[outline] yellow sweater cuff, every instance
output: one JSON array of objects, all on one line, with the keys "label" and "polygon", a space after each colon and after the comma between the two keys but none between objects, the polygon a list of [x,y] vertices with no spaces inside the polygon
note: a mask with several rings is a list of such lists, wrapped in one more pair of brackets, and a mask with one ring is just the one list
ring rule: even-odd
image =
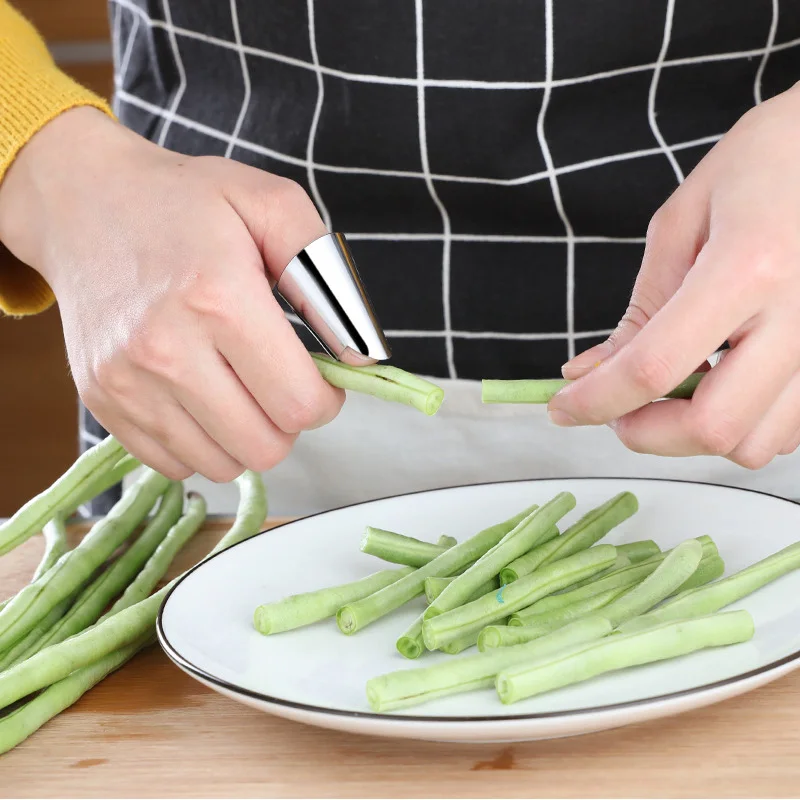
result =
[{"label": "yellow sweater cuff", "polygon": [[[56,67],[44,43],[30,24],[4,1],[0,0],[0,181],[22,147],[45,125],[66,110],[79,106],[93,106],[111,115],[110,109],[104,100],[75,82]],[[53,304],[54,296],[48,284],[33,269],[5,258],[0,270],[0,311],[15,316],[38,313]]]}]

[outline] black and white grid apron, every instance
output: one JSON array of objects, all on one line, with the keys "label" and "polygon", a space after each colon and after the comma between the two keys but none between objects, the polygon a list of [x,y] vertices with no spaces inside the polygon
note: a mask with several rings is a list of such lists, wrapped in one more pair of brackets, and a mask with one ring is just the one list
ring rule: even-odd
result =
[{"label": "black and white grid apron", "polygon": [[[603,340],[623,312],[640,262],[648,219],[721,136],[753,105],[789,88],[800,76],[800,0],[369,0],[111,0],[111,18],[116,60],[116,111],[124,124],[165,147],[188,154],[225,156],[294,179],[305,187],[331,229],[346,233],[393,351],[393,363],[422,374],[457,379],[552,377],[572,354]],[[84,410],[81,437],[85,448],[105,433]]]}]

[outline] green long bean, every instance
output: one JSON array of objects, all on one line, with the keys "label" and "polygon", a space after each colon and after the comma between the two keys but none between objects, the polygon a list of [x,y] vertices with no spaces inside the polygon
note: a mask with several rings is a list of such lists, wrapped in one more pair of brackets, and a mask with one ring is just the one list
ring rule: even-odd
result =
[{"label": "green long bean", "polygon": [[64,615],[69,610],[72,600],[66,599],[54,607],[36,626],[4,653],[0,657],[0,672],[24,659],[29,651],[37,644]]},{"label": "green long bean", "polygon": [[491,593],[457,608],[424,620],[423,635],[426,647],[431,650],[440,649],[445,645],[472,632],[478,632],[484,627],[510,615],[521,608],[531,605],[536,600],[606,568],[615,559],[615,548],[610,545],[603,545],[581,552],[548,565],[504,587],[498,593]]},{"label": "green long bean", "polygon": [[528,697],[587,680],[605,673],[685,655],[705,648],[731,645],[749,640],[755,631],[752,618],[747,611],[734,611],[695,619],[672,622],[637,634],[615,635],[589,645],[577,645],[552,656],[506,668],[496,675],[496,689],[501,701],[506,705]]},{"label": "green long bean", "polygon": [[[531,619],[546,613],[551,613],[568,605],[586,600],[595,595],[617,588],[629,587],[641,582],[656,570],[669,553],[659,553],[649,559],[604,575],[596,580],[586,583],[582,586],[544,598],[511,616],[509,625],[524,625]],[[702,547],[703,561],[716,557],[718,551],[712,539],[706,535],[696,538]]]},{"label": "green long bean", "polygon": [[488,551],[537,506],[531,506],[507,520],[487,528],[449,549],[409,575],[369,596],[344,606],[337,612],[337,625],[343,633],[350,635],[401,606],[423,592],[425,578],[432,576],[450,576]]},{"label": "green long bean", "polygon": [[85,488],[93,483],[104,472],[112,467],[125,454],[122,446],[112,437],[108,437],[99,444],[82,454],[67,471],[46,490],[30,500],[10,518],[0,526],[0,556],[10,551],[43,529],[44,525],[58,513],[70,508],[74,500],[80,497]]},{"label": "green long bean", "polygon": [[62,514],[66,518],[72,516],[79,508],[118,484],[130,473],[141,466],[141,462],[131,455],[125,454],[109,471],[100,473],[95,481],[91,483],[77,499],[73,499],[71,506]]},{"label": "green long bean", "polygon": [[713,613],[739,600],[788,573],[800,568],[800,543],[795,543],[752,565],[728,577],[707,586],[688,590],[650,612],[622,624],[619,629],[621,633],[632,633],[650,626],[675,620]]},{"label": "green long bean", "polygon": [[411,406],[429,416],[434,415],[440,407],[444,398],[444,391],[439,387],[413,374],[392,366],[381,364],[359,367],[350,366],[315,352],[312,357],[323,378],[332,385],[342,389],[355,391],[381,399]]},{"label": "green long bean", "polygon": [[66,529],[64,518],[61,514],[56,514],[51,520],[46,523],[42,532],[45,544],[44,552],[31,580],[36,581],[56,564],[59,559],[67,552],[68,548]]},{"label": "green long bean", "polygon": [[29,657],[43,648],[62,641],[80,632],[98,620],[108,606],[130,583],[146,564],[170,530],[180,519],[183,509],[183,488],[181,482],[172,482],[162,497],[158,509],[141,534],[125,552],[115,560],[113,564],[83,590],[67,613],[43,636],[25,651],[22,658]]},{"label": "green long bean", "polygon": [[89,581],[97,570],[133,532],[169,484],[168,479],[148,469],[114,506],[106,517],[97,522],[76,548],[68,552],[44,575],[21,590],[0,613],[0,650],[7,649],[33,629],[58,603],[72,595]]},{"label": "green long bean", "polygon": [[626,586],[611,589],[565,606],[552,612],[537,615],[529,619],[525,625],[505,626],[489,625],[482,630],[477,641],[479,650],[484,651],[500,647],[507,647],[532,641],[552,632],[605,607],[628,591],[632,587]]},{"label": "green long bean", "polygon": [[305,593],[289,596],[278,601],[258,606],[254,613],[254,626],[258,632],[264,635],[271,635],[302,627],[333,616],[344,605],[370,595],[383,588],[414,572],[414,567],[407,566],[402,568],[390,570],[382,570],[352,582]]},{"label": "green long bean", "polygon": [[661,549],[657,543],[651,540],[643,540],[619,545],[615,545],[618,552],[627,555],[632,564],[638,563],[646,560],[660,553]]},{"label": "green long bean", "polygon": [[362,552],[392,563],[415,567],[420,567],[427,563],[450,547],[454,546],[458,542],[452,537],[441,537],[438,544],[431,543],[383,529],[367,526],[361,542],[360,548]]},{"label": "green long bean", "polygon": [[575,507],[577,501],[571,492],[561,492],[548,502],[534,511],[504,536],[495,546],[479,557],[477,561],[462,574],[454,579],[428,607],[423,616],[428,619],[456,608],[469,600],[482,585],[499,574],[505,566],[537,545],[555,525],[559,520]]},{"label": "green long bean", "polygon": [[152,642],[154,637],[148,635],[138,641],[105,655],[92,663],[73,672],[66,677],[56,682],[19,708],[0,718],[0,755],[14,748],[38,730],[47,722],[73,704],[84,694],[108,675],[125,664],[140,650]]},{"label": "green long bean", "polygon": [[500,649],[449,660],[426,667],[400,670],[372,678],[366,684],[367,699],[371,708],[377,712],[384,712],[415,705],[448,695],[491,687],[498,672],[516,664],[528,662],[535,658],[542,658],[574,645],[595,640],[608,635],[612,630],[609,622],[601,618],[596,617],[581,620],[529,644]]},{"label": "green long bean", "polygon": [[[143,600],[102,619],[82,633],[47,648],[0,674],[0,710],[38,690],[48,686],[124,647],[152,634],[155,621],[162,602],[178,578]],[[236,480],[240,491],[240,501],[234,524],[213,549],[212,555],[252,536],[260,530],[266,515],[267,504],[265,491],[259,475],[248,471]]]},{"label": "green long bean", "polygon": [[[422,627],[424,620],[424,610],[399,638],[396,643],[396,648],[400,654],[407,658],[412,659],[419,657],[426,648],[422,633]],[[478,598],[489,592],[495,591],[500,588],[499,579],[495,577],[490,579],[476,589],[469,599],[470,601]],[[477,642],[477,637],[471,635],[454,643],[454,646],[443,650],[451,654],[456,653]],[[425,592],[427,597],[430,586],[432,591],[436,591],[435,587],[442,585],[435,583],[441,581],[448,582],[454,579],[433,576],[425,579]]]},{"label": "green long bean", "polygon": [[606,570],[588,578],[570,587],[562,592],[563,593],[576,590],[581,588],[589,583],[599,580],[632,565],[630,558],[624,552],[620,552],[620,548],[616,546],[617,554],[614,563]]},{"label": "green long bean", "polygon": [[[482,403],[487,404],[547,404],[562,389],[572,381],[561,379],[527,380],[498,380],[484,379],[482,383]],[[694,373],[663,397],[667,399],[688,399],[692,397],[700,381],[706,373]]]},{"label": "green long bean", "polygon": [[628,592],[608,605],[600,612],[616,628],[624,622],[648,611],[678,589],[695,571],[700,563],[703,553],[702,545],[695,539],[690,539],[683,542],[667,554],[656,570]]},{"label": "green long bean", "polygon": [[[426,597],[429,603],[433,602],[441,593],[455,578],[453,577],[444,577],[432,576],[425,579],[425,585],[424,583]],[[488,579],[473,592],[471,599],[475,599],[491,591],[499,589],[501,584],[498,577]]]},{"label": "green long bean", "polygon": [[557,538],[538,547],[512,561],[500,572],[502,583],[509,584],[541,567],[587,548],[596,543],[611,530],[636,513],[638,509],[638,500],[632,492],[622,492],[587,513]]}]

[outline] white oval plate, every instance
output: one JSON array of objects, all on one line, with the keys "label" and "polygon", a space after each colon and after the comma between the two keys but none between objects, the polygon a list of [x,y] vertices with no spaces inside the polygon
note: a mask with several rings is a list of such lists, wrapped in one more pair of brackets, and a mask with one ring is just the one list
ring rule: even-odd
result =
[{"label": "white oval plate", "polygon": [[492,689],[453,696],[390,714],[372,714],[365,698],[365,683],[369,677],[453,657],[435,652],[411,663],[395,652],[395,640],[424,606],[421,598],[349,638],[341,634],[332,620],[270,637],[260,636],[251,625],[254,608],[292,594],[355,580],[384,566],[358,550],[365,524],[381,527],[433,541],[446,532],[461,540],[533,503],[544,503],[559,491],[573,491],[579,506],[563,521],[567,524],[621,490],[631,490],[639,497],[640,511],[604,539],[611,544],[652,538],[665,550],[687,538],[709,533],[715,540],[730,574],[794,542],[800,531],[800,507],[793,502],[746,490],[677,481],[614,479],[550,479],[460,487],[395,497],[323,513],[265,532],[209,559],[185,575],[166,598],[158,620],[158,638],[169,657],[188,674],[226,696],[269,713],[319,726],[363,734],[452,741],[520,741],[582,734],[683,712],[741,694],[782,676],[800,665],[800,571],[787,575],[734,605],[750,610],[756,624],[756,637],[744,644],[697,653],[675,660],[622,671],[505,707]]}]

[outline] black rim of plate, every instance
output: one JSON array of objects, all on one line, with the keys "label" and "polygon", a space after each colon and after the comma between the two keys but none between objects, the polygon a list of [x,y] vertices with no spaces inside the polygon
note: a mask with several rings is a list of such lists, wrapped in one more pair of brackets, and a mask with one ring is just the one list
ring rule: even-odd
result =
[{"label": "black rim of plate", "polygon": [[255,699],[277,706],[320,715],[385,721],[391,720],[397,723],[433,724],[496,723],[530,721],[606,713],[697,695],[771,672],[800,659],[800,650],[753,670],[696,687],[640,699],[577,709],[512,715],[472,716],[450,716],[416,715],[352,711],[292,701],[248,689],[216,677],[182,656],[170,642],[163,629],[163,613],[173,593],[191,574],[208,562],[258,537],[273,533],[285,527],[346,509],[394,499],[451,490],[474,488],[483,486],[564,481],[632,481],[703,486],[764,496],[796,507],[798,502],[759,490],[707,482],[665,478],[593,477],[553,477],[477,483],[408,492],[368,501],[351,504],[309,515],[263,531],[207,558],[184,573],[166,595],[157,617],[157,633],[160,644],[170,659],[187,672],[208,683],[238,695]]}]

